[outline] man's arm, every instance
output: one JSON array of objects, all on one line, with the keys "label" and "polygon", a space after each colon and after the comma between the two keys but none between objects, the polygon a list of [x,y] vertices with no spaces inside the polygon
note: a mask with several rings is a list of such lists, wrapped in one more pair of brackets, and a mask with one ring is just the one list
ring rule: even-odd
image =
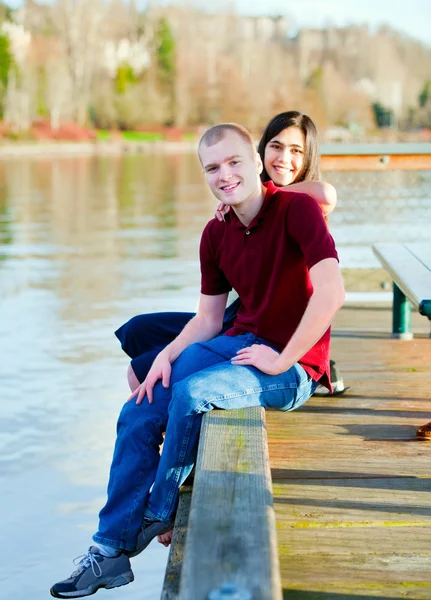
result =
[{"label": "man's arm", "polygon": [[208,341],[217,335],[221,330],[223,326],[223,319],[227,301],[228,293],[216,295],[208,295],[200,294],[199,306],[196,314],[187,324],[182,331],[163,351],[169,359],[171,364],[175,361],[185,348],[196,342]]},{"label": "man's arm", "polygon": [[293,183],[282,188],[287,191],[299,192],[308,194],[317,201],[325,217],[331,213],[335,209],[337,201],[337,194],[334,186],[326,182],[320,181],[302,181],[304,182]]},{"label": "man's arm", "polygon": [[153,388],[156,382],[161,378],[163,387],[168,387],[170,382],[171,368],[172,364],[184,350],[193,343],[207,341],[213,338],[221,331],[223,324],[223,318],[227,300],[228,293],[218,294],[213,296],[201,294],[197,314],[187,324],[178,336],[164,349],[157,355],[144,381],[131,395],[127,400],[130,400],[138,394],[136,404],[140,404],[147,393],[149,403],[152,403],[152,396]]},{"label": "man's arm", "polygon": [[275,375],[286,371],[311,349],[329,327],[336,313],[344,302],[344,287],[338,263],[335,258],[327,258],[314,265],[309,272],[314,291],[301,320],[295,332],[280,355],[269,346],[257,345],[239,351],[237,356],[232,359],[232,364],[252,365],[266,373]]}]

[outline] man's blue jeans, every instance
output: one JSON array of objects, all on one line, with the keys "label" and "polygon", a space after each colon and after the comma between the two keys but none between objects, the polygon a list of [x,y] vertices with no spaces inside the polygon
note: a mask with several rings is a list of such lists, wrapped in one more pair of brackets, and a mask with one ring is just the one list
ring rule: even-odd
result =
[{"label": "man's blue jeans", "polygon": [[[110,474],[107,503],[100,513],[99,531],[92,537],[94,541],[125,550],[134,550],[144,516],[163,521],[172,521],[177,505],[179,488],[191,471],[196,459],[202,415],[213,408],[236,409],[254,406],[290,411],[299,407],[310,397],[317,385],[299,364],[295,364],[289,371],[275,376],[266,374],[251,366],[233,365],[230,361],[239,349],[258,343],[267,343],[251,334],[233,337],[222,335],[204,343],[193,344],[182,353],[172,366],[171,385],[167,390],[158,382],[154,388],[153,403],[149,404],[146,398],[139,406],[132,400],[124,405],[117,424],[117,437]],[[159,450],[166,430],[162,456]]]}]

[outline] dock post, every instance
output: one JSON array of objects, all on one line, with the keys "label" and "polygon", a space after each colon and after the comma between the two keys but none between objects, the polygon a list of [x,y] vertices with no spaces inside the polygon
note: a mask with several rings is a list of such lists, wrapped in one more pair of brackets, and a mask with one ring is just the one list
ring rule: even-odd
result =
[{"label": "dock post", "polygon": [[413,335],[411,331],[411,304],[409,300],[400,289],[394,281],[393,286],[393,310],[392,333],[392,338],[405,340],[409,340],[413,339]]}]

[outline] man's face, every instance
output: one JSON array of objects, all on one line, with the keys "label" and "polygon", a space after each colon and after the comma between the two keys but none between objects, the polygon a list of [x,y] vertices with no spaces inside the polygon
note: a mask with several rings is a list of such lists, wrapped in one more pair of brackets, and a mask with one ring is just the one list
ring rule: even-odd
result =
[{"label": "man's face", "polygon": [[226,131],[224,138],[217,143],[211,146],[202,145],[200,149],[200,158],[207,182],[214,196],[226,205],[237,206],[247,200],[261,193],[261,185],[259,176],[262,166],[259,155],[236,133],[232,131]]}]

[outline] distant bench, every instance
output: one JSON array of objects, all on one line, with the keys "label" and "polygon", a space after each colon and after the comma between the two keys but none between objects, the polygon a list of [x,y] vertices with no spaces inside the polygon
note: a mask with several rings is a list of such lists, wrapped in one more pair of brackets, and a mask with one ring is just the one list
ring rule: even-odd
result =
[{"label": "distant bench", "polygon": [[392,337],[400,339],[412,339],[410,323],[411,304],[422,314],[431,320],[431,244],[413,244],[381,243],[373,246],[373,251],[385,269],[393,279],[393,314]]},{"label": "distant bench", "polygon": [[230,598],[242,600],[281,600],[282,596],[280,579],[275,521],[264,409],[258,407],[231,411],[214,410],[204,415],[201,430],[198,455],[192,493],[189,486],[182,489],[161,600],[219,600]]}]

